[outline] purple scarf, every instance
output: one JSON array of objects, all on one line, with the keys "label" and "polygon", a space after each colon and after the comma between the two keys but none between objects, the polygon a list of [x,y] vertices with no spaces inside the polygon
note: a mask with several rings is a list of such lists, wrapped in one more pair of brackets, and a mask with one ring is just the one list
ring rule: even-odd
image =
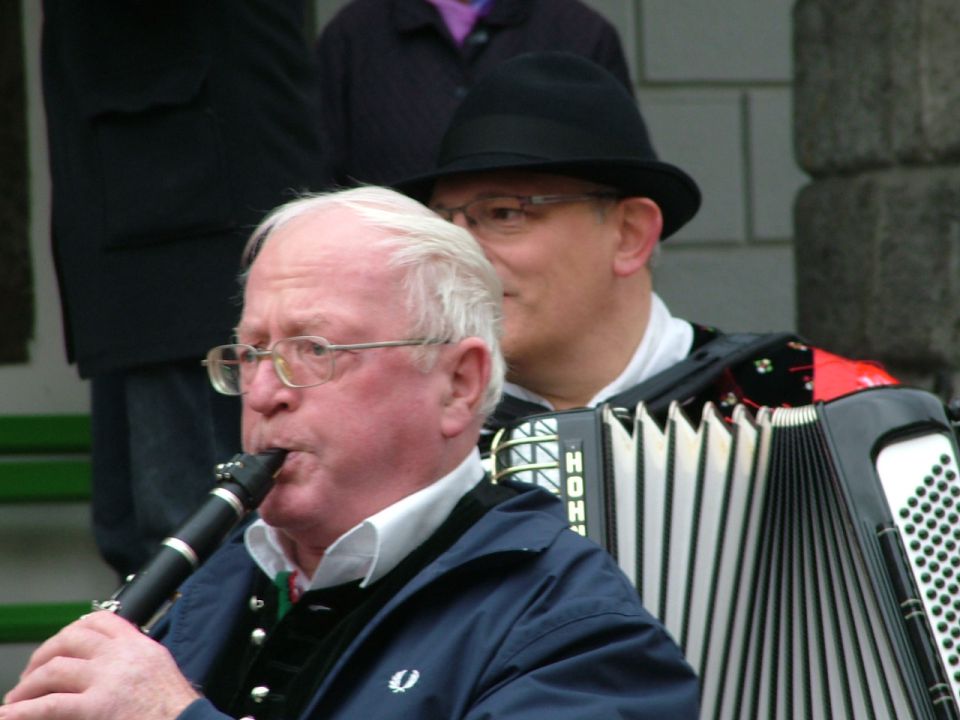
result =
[{"label": "purple scarf", "polygon": [[479,18],[487,14],[494,0],[472,0],[468,3],[463,3],[456,0],[425,0],[437,8],[454,40],[458,45],[462,45],[463,41],[473,28]]}]

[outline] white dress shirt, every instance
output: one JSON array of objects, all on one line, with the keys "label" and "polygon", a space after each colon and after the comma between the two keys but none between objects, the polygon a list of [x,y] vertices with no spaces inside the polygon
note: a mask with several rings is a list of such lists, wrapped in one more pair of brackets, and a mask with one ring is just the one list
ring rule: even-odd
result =
[{"label": "white dress shirt", "polygon": [[[338,538],[327,550],[310,579],[297,572],[295,583],[301,592],[334,586],[360,579],[362,588],[381,578],[438,529],[460,499],[482,479],[484,473],[478,450],[474,449],[457,468],[432,484],[402,499],[361,522]],[[280,542],[278,530],[258,519],[245,530],[244,540],[247,550],[259,567],[272,579],[281,571],[295,571],[297,566],[286,555]]]}]

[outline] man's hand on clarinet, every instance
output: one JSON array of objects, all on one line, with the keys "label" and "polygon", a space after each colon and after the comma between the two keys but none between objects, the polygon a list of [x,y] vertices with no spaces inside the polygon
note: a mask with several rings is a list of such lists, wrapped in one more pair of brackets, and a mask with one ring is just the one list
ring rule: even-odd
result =
[{"label": "man's hand on clarinet", "polygon": [[109,612],[94,612],[73,623],[48,640],[34,652],[17,685],[7,693],[0,709],[0,720],[171,720],[200,696],[182,674],[165,648],[143,634],[137,627]]}]

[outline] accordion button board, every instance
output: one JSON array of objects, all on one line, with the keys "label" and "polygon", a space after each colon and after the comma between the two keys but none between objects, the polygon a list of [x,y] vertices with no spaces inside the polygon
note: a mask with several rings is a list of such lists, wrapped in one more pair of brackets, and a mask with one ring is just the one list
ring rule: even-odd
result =
[{"label": "accordion button board", "polygon": [[[944,435],[930,434],[896,442],[883,448],[875,464],[892,510],[897,532],[890,532],[891,542],[902,542],[915,578],[916,594],[912,596],[910,583],[906,579],[897,588],[906,623],[929,624],[933,645],[943,657],[951,696],[960,698],[960,535],[960,480],[949,440]],[[891,573],[895,572],[895,561],[890,559]],[[923,635],[923,628],[917,628],[916,635]]]},{"label": "accordion button board", "polygon": [[709,404],[696,425],[674,404],[666,418],[654,418],[641,406],[628,410],[606,406],[544,414],[521,421],[494,438],[491,457],[495,480],[537,484],[562,499],[573,529],[607,547],[639,591],[646,607],[663,621],[701,678],[701,716],[705,719],[833,718],[956,720],[960,717],[960,484],[956,428],[939,399],[921,390],[887,386],[800,408],[736,408],[729,418]]}]

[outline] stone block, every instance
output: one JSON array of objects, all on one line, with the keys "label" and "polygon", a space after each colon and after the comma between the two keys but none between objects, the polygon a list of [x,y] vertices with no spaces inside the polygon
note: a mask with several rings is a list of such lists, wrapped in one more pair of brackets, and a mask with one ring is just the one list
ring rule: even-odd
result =
[{"label": "stone block", "polygon": [[790,243],[771,243],[758,246],[732,245],[723,247],[701,246],[673,246],[671,239],[663,248],[663,253],[654,271],[654,286],[674,315],[705,324],[714,325],[726,331],[769,331],[794,330],[795,323],[793,248]]},{"label": "stone block", "polygon": [[960,86],[955,80],[960,69],[960,49],[956,29],[960,23],[960,4],[951,0],[798,0],[794,9],[795,122],[799,165],[815,176],[902,164],[920,164],[960,156],[960,126],[955,122],[960,108]]},{"label": "stone block", "polygon": [[643,77],[640,81],[732,81],[736,82],[773,81],[788,82],[791,77],[790,30],[790,0],[727,0],[713,3],[700,0],[640,0],[642,33],[641,45]]},{"label": "stone block", "polygon": [[703,193],[703,203],[697,216],[669,241],[741,241],[745,236],[745,201],[746,185],[743,140],[743,108],[742,95],[735,91],[702,91],[640,90],[640,105],[654,144],[660,158],[681,167],[695,179]]},{"label": "stone block", "polygon": [[844,2],[832,2],[828,0],[799,0],[794,8],[795,123],[798,160],[801,167],[815,176],[848,168],[877,166],[892,163],[893,157],[889,132],[892,51],[891,37],[891,0],[848,0]]},{"label": "stone block", "polygon": [[791,94],[788,88],[753,89],[748,92],[749,168],[750,211],[752,215],[752,238],[761,240],[793,238],[793,203],[797,192],[808,179],[798,166],[794,157],[792,143],[793,131],[791,109]]},{"label": "stone block", "polygon": [[922,34],[918,41],[919,90],[922,106],[917,113],[923,120],[923,142],[921,149],[934,155],[940,159],[960,157],[960,123],[956,122],[960,114],[960,84],[956,81],[960,72],[960,4],[954,0],[925,0],[921,5],[921,20]]},{"label": "stone block", "polygon": [[856,177],[822,179],[803,188],[796,203],[796,256],[798,324],[801,333],[813,342],[833,348],[848,355],[874,357],[892,365],[921,372],[960,367],[960,167],[896,169],[862,174]]}]

